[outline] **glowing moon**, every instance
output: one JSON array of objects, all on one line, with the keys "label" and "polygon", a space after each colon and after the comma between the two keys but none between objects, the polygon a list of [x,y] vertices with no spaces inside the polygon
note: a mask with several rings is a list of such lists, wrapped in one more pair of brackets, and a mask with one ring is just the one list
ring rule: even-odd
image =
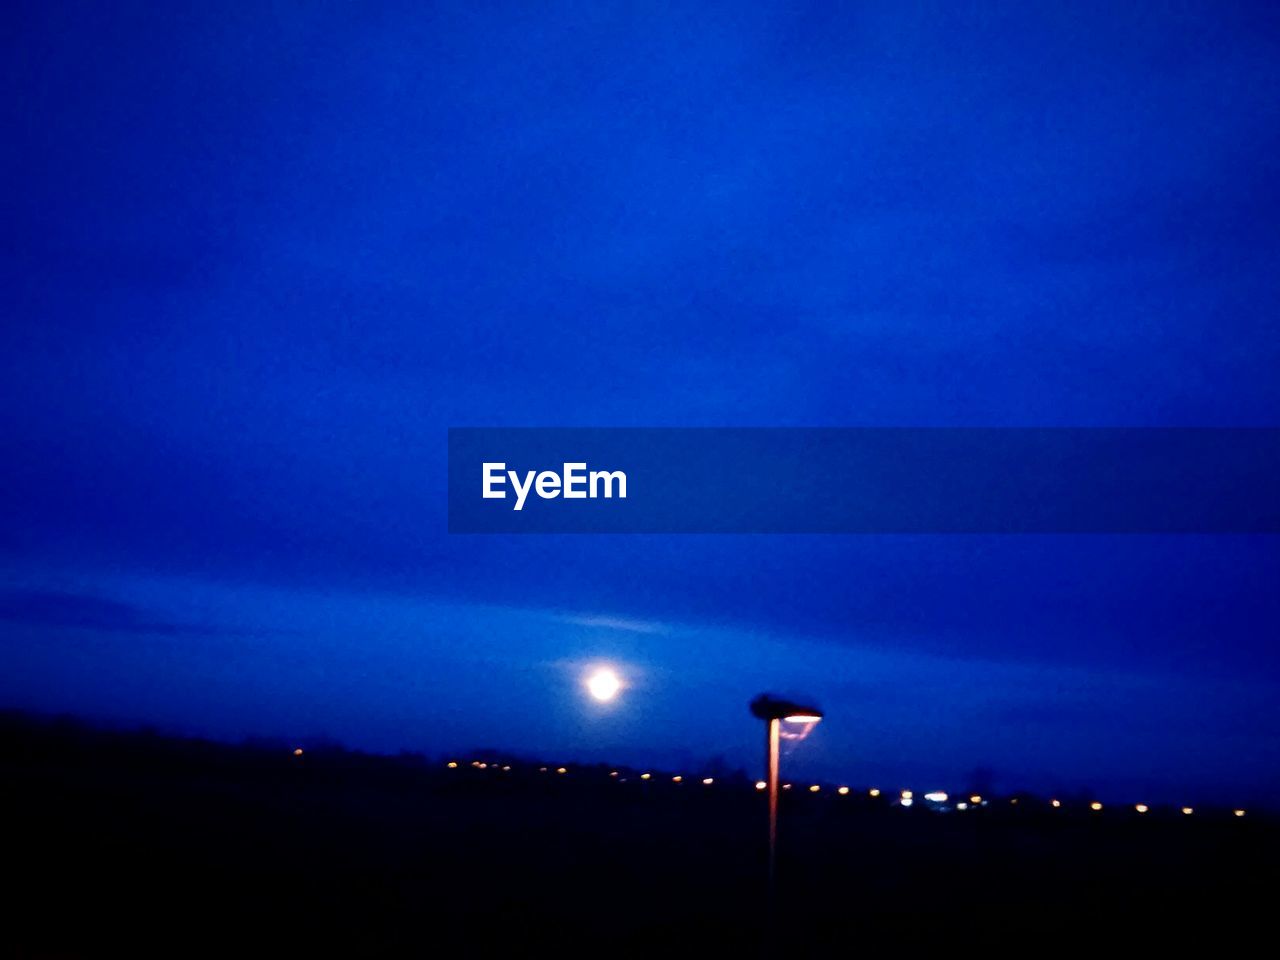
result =
[{"label": "glowing moon", "polygon": [[598,701],[605,702],[612,700],[620,690],[622,685],[620,680],[613,670],[606,668],[601,668],[592,673],[586,680],[586,686],[591,696]]}]

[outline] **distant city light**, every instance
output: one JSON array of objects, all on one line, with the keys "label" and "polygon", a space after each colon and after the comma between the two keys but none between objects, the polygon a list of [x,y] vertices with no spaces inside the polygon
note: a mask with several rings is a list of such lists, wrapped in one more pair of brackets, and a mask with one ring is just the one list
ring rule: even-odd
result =
[{"label": "distant city light", "polygon": [[620,690],[622,685],[617,675],[611,668],[601,668],[594,672],[586,681],[587,687],[592,697],[601,702],[606,702],[612,700]]},{"label": "distant city light", "polygon": [[304,752],[302,748],[298,747],[293,750],[293,756],[302,756]]},{"label": "distant city light", "polygon": [[[980,794],[972,794],[965,800],[955,802],[955,810],[965,811],[978,806],[985,806],[989,804]],[[923,799],[931,803],[942,804],[949,802],[949,795],[944,791],[932,791],[922,795]],[[512,766],[473,760],[468,762],[473,768],[484,770],[490,767],[505,772],[512,771]],[[897,802],[906,808],[912,807],[916,798],[912,789],[902,789]],[[1137,814],[1146,815],[1152,810],[1147,803],[1135,803],[1132,808]],[[783,719],[798,722],[812,722],[822,718],[811,718],[807,715],[795,715]],[[1096,800],[1088,803],[1088,808],[1094,812],[1101,812],[1105,804]],[[839,796],[848,796],[852,789],[845,784],[834,788]],[[1181,815],[1192,816],[1196,809],[1191,806],[1183,806],[1178,808]],[[756,791],[768,790],[768,781],[760,780],[753,783]],[[1063,808],[1063,800],[1053,798],[1048,801],[1050,808],[1059,809]],[[1242,808],[1235,808],[1230,811],[1235,818],[1244,818],[1248,812]],[[867,790],[867,795],[873,798],[879,797],[883,794],[880,788],[872,787]],[[816,794],[822,791],[822,785],[814,783],[806,787],[809,793]],[[711,786],[716,782],[713,776],[699,778],[703,786]],[[453,770],[460,768],[460,761],[450,760],[445,763],[446,768]],[[671,783],[680,784],[684,779],[682,774],[671,775]],[[303,747],[296,747],[291,751],[294,756],[299,757],[305,755]],[[641,780],[650,780],[654,776],[649,771],[638,775]],[[553,768],[556,774],[568,774],[567,766]],[[793,783],[781,783],[781,790],[792,790]],[[608,771],[611,778],[620,778],[620,770]],[[539,772],[547,772],[549,767],[538,767]],[[1009,799],[1011,804],[1018,804],[1017,797]],[[619,782],[627,782],[624,777]]]}]

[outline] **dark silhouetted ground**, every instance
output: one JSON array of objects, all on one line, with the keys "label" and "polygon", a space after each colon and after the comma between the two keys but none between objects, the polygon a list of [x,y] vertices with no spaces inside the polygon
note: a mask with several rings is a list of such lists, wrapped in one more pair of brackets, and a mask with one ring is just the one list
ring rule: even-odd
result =
[{"label": "dark silhouetted ground", "polygon": [[[10,716],[0,719],[0,789],[3,793],[5,909],[0,952],[21,956],[226,955],[516,954],[551,944],[561,953],[755,953],[770,929],[763,888],[764,799],[746,781],[688,782],[610,778],[608,769],[571,767],[563,775],[511,760],[512,770],[472,768],[463,755],[458,770],[418,757],[373,757],[329,747],[292,755],[293,744],[225,745]],[[1277,828],[1265,816],[1233,817],[1226,813],[1054,811],[1030,798],[963,813],[938,814],[829,792],[784,796],[780,876],[783,900],[772,923],[774,952],[839,953],[934,950],[1029,955],[1068,945],[1093,953],[1125,947],[1144,957],[1165,941],[1224,952],[1232,942],[1268,932],[1277,904]]]}]

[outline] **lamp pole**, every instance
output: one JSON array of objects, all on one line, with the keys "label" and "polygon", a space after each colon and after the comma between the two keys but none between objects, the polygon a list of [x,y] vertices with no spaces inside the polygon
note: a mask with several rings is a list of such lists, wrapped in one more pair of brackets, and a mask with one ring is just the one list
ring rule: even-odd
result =
[{"label": "lamp pole", "polygon": [[766,750],[768,807],[768,894],[771,903],[774,896],[776,872],[777,815],[779,788],[779,762],[780,718],[772,717],[767,721]]},{"label": "lamp pole", "polygon": [[766,787],[768,803],[768,835],[767,892],[771,909],[775,898],[776,876],[777,822],[779,795],[779,752],[782,722],[811,725],[821,720],[824,714],[816,707],[804,706],[763,693],[750,702],[750,710],[752,714],[766,723]]}]

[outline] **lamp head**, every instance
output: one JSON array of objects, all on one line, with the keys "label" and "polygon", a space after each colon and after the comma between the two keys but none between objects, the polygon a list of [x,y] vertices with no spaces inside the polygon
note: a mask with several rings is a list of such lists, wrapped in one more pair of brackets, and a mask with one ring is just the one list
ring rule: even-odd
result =
[{"label": "lamp head", "polygon": [[761,694],[751,701],[750,710],[753,715],[765,721],[780,720],[787,722],[811,724],[820,721],[823,717],[822,711],[815,706],[798,703],[769,694]]}]

